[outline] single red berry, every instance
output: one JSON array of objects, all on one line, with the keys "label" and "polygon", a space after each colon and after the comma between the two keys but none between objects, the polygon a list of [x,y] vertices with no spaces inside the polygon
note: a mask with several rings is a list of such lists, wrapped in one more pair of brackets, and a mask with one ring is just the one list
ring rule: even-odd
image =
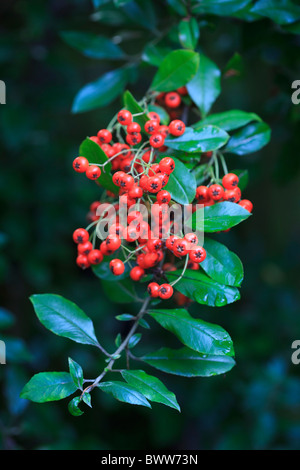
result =
[{"label": "single red berry", "polygon": [[128,144],[133,146],[136,145],[140,143],[142,139],[142,135],[140,133],[136,133],[134,134],[127,134],[126,137],[126,141]]},{"label": "single red berry", "polygon": [[188,233],[184,236],[184,240],[185,239],[192,245],[197,245],[198,241],[198,238],[196,234],[192,233]]},{"label": "single red berry", "polygon": [[112,139],[112,135],[110,131],[106,129],[101,129],[97,134],[97,136],[99,140],[102,144],[109,144],[109,141],[110,143]]},{"label": "single red berry", "polygon": [[236,191],[235,189],[233,190],[225,190],[224,193],[223,197],[224,201],[228,201],[230,202],[237,203],[239,200],[239,195]]},{"label": "single red berry", "polygon": [[131,169],[132,163],[132,158],[126,158],[122,160],[121,161],[120,166],[120,170],[126,172],[124,173],[128,173]]},{"label": "single red berry", "polygon": [[166,174],[169,175],[173,172],[175,168],[175,164],[174,160],[170,157],[164,157],[159,163],[159,165],[161,172]]},{"label": "single red berry", "polygon": [[131,279],[135,281],[139,281],[144,275],[145,273],[144,269],[139,266],[136,266],[131,269],[130,274]]},{"label": "single red berry", "polygon": [[189,269],[193,270],[197,270],[201,269],[199,267],[199,263],[194,263],[196,262],[189,261],[187,266],[188,268]]},{"label": "single red berry", "polygon": [[101,263],[103,259],[103,255],[101,251],[97,249],[93,249],[95,250],[91,250],[89,254],[87,256],[89,263],[93,265],[96,265]]},{"label": "single red berry", "polygon": [[200,185],[202,186],[198,186],[196,190],[196,199],[201,203],[209,202],[210,198],[208,191],[208,187],[206,186]]},{"label": "single red berry", "polygon": [[165,139],[169,134],[169,126],[165,125],[160,125],[158,129],[158,133],[161,134]]},{"label": "single red berry", "polygon": [[105,241],[107,246],[109,250],[113,252],[120,248],[121,244],[121,239],[120,237],[116,235],[111,234],[109,235],[108,235]]},{"label": "single red berry", "polygon": [[222,199],[224,194],[224,190],[222,186],[218,184],[212,184],[208,189],[208,194],[211,199],[215,201],[221,200]]},{"label": "single red berry", "polygon": [[251,213],[253,209],[253,205],[252,202],[246,199],[242,199],[244,200],[241,200],[238,204],[242,207],[244,208]]},{"label": "single red berry", "polygon": [[112,273],[113,274],[117,276],[123,274],[125,269],[125,266],[123,262],[119,259],[114,259],[110,261],[109,266],[110,269]]},{"label": "single red berry", "polygon": [[180,94],[183,95],[183,96],[188,94],[188,90],[187,90],[186,86],[181,86],[183,87],[179,87],[176,91]]},{"label": "single red berry", "polygon": [[160,288],[159,284],[155,282],[151,282],[147,287],[147,291],[152,298],[154,298],[158,297]]},{"label": "single red berry", "polygon": [[88,242],[78,244],[77,248],[78,250],[78,254],[82,254],[87,256],[93,249],[93,245],[90,241],[86,241]]},{"label": "single red berry", "polygon": [[175,241],[179,239],[180,238],[176,235],[173,235],[169,237],[166,241],[166,247],[171,251],[173,251],[173,248]]},{"label": "single red berry", "polygon": [[167,107],[172,108],[178,108],[181,103],[181,99],[180,95],[176,92],[170,92],[165,95],[165,103]]},{"label": "single red berry", "polygon": [[189,251],[190,245],[188,240],[184,239],[179,239],[175,241],[173,245],[173,251],[175,255],[180,256],[185,256]]},{"label": "single red berry", "polygon": [[114,184],[118,186],[120,186],[121,182],[121,179],[126,175],[124,171],[118,171],[115,173],[114,174],[112,178]]},{"label": "single red berry", "polygon": [[102,255],[107,256],[111,255],[112,253],[112,251],[110,251],[108,245],[107,246],[105,239],[100,245],[100,250],[102,254]]},{"label": "single red berry", "polygon": [[222,179],[222,183],[225,189],[230,189],[228,190],[234,189],[238,186],[239,180],[238,176],[232,173],[227,173]]},{"label": "single red berry", "polygon": [[167,284],[162,284],[159,289],[159,291],[158,296],[162,299],[169,299],[173,294],[173,288],[171,285]]},{"label": "single red berry", "polygon": [[77,228],[73,233],[73,239],[75,243],[79,244],[87,242],[89,239],[89,234],[87,230],[83,228]]},{"label": "single red berry", "polygon": [[125,126],[128,126],[132,121],[132,113],[127,110],[123,109],[118,112],[117,119],[119,123]]},{"label": "single red berry", "polygon": [[98,138],[97,136],[91,136],[88,138],[99,145],[101,144],[101,143]]},{"label": "single red berry", "polygon": [[158,202],[161,203],[167,204],[171,201],[171,197],[170,193],[166,190],[162,190],[158,192],[156,197]]},{"label": "single red berry", "polygon": [[73,164],[73,168],[76,172],[83,173],[88,169],[89,165],[89,164],[88,160],[84,157],[78,157],[74,159]]},{"label": "single red berry", "polygon": [[157,176],[152,176],[148,179],[147,188],[148,192],[152,193],[156,193],[160,191],[162,187],[162,183],[161,179]]},{"label": "single red berry", "polygon": [[185,124],[180,120],[174,120],[169,124],[169,128],[170,134],[172,134],[174,136],[181,136],[185,131]]},{"label": "single red berry", "polygon": [[152,134],[149,140],[150,144],[153,148],[158,148],[163,146],[164,144],[164,140],[165,140],[163,136],[159,133]]},{"label": "single red berry", "polygon": [[76,259],[76,263],[81,269],[85,269],[91,266],[86,255],[81,254],[79,255],[78,255]]},{"label": "single red berry", "polygon": [[145,123],[144,128],[147,133],[151,135],[157,132],[157,131],[159,127],[159,122],[156,120],[150,120]]},{"label": "single red berry", "polygon": [[143,189],[137,185],[136,184],[130,189],[128,194],[130,198],[140,199],[143,195]]},{"label": "single red berry", "polygon": [[161,239],[157,238],[150,238],[147,243],[147,248],[148,248],[150,252],[154,252],[160,250],[162,247],[163,243]]},{"label": "single red berry", "polygon": [[149,116],[150,120],[154,120],[158,122],[159,124],[160,122],[160,117],[158,113],[151,111],[153,112],[149,112],[148,114],[148,118]]},{"label": "single red berry", "polygon": [[98,179],[101,175],[101,171],[99,167],[95,165],[90,165],[86,171],[86,175],[88,179],[94,180]]},{"label": "single red berry", "polygon": [[122,237],[123,232],[124,230],[124,226],[118,222],[117,222],[113,224],[109,227],[109,234],[112,235],[116,235],[120,237]]},{"label": "single red berry", "polygon": [[162,188],[168,183],[169,179],[169,175],[162,173],[158,174],[157,177],[159,177],[161,181],[162,185]]},{"label": "single red berry", "polygon": [[194,246],[196,247],[192,247],[189,254],[189,257],[191,261],[197,263],[201,263],[206,257],[206,252],[204,248],[199,246]]},{"label": "single red berry", "polygon": [[126,190],[127,191],[129,191],[134,185],[135,184],[134,179],[131,175],[126,174],[121,178],[120,187]]},{"label": "single red berry", "polygon": [[141,131],[141,126],[136,122],[131,122],[127,127],[126,129],[127,133],[131,134],[140,133]]},{"label": "single red berry", "polygon": [[149,177],[147,175],[143,174],[140,179],[139,181],[139,185],[143,190],[147,190],[148,181]]},{"label": "single red berry", "polygon": [[146,253],[144,257],[144,264],[146,269],[153,267],[159,262],[159,258],[156,252],[148,252],[150,253]]},{"label": "single red berry", "polygon": [[126,227],[125,228],[123,232],[123,237],[126,241],[131,242],[133,242],[139,238],[139,235],[135,226],[128,225],[130,226]]}]

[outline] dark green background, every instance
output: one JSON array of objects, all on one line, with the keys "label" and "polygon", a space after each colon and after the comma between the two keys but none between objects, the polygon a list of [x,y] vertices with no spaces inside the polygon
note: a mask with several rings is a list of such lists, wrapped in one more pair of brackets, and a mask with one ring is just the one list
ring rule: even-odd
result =
[{"label": "dark green background", "polygon": [[[51,0],[47,1],[1,1],[0,52],[1,78],[7,85],[7,103],[0,108],[1,148],[0,197],[1,216],[0,261],[1,305],[13,313],[16,323],[5,333],[16,338],[12,346],[13,355],[0,368],[1,391],[0,449],[283,449],[300,449],[300,367],[291,363],[291,343],[300,337],[299,272],[299,182],[299,162],[300,108],[291,103],[291,83],[300,77],[300,36],[286,33],[266,19],[252,24],[228,18],[213,18],[201,31],[200,47],[222,69],[235,52],[241,53],[243,67],[240,75],[222,80],[223,93],[214,106],[215,112],[238,108],[256,113],[273,128],[271,143],[258,153],[243,157],[234,156],[227,160],[230,168],[249,168],[250,182],[244,196],[254,202],[253,217],[221,238],[239,256],[246,267],[240,302],[220,309],[210,309],[194,304],[191,313],[211,322],[220,324],[229,332],[235,344],[237,365],[228,375],[206,379],[190,379],[160,375],[168,387],[175,392],[183,413],[155,404],[151,410],[118,403],[97,390],[92,397],[93,408],[77,419],[69,415],[66,401],[40,405],[18,399],[21,388],[32,375],[43,370],[67,370],[68,355],[84,367],[86,378],[96,376],[103,366],[93,348],[81,346],[53,335],[38,323],[28,298],[33,293],[58,293],[77,303],[93,319],[98,336],[109,350],[113,350],[113,339],[124,325],[113,319],[116,314],[131,311],[131,306],[110,303],[96,278],[88,271],[82,272],[75,265],[76,252],[71,236],[74,228],[84,225],[89,204],[99,196],[97,186],[72,170],[72,161],[82,140],[105,126],[121,105],[120,99],[103,109],[75,115],[71,113],[72,102],[79,89],[116,65],[107,60],[99,61],[85,58],[62,41],[60,32],[70,29],[92,31],[110,35],[111,26],[89,21],[94,9],[89,1]],[[149,351],[164,345],[169,338],[168,333],[153,324],[151,332],[145,330],[142,347]],[[142,78],[128,87],[138,99],[142,97],[155,70],[146,65],[142,69]],[[129,22],[126,29],[139,32],[127,45],[128,51],[136,54],[150,33]],[[158,3],[161,20],[167,25],[172,19],[164,1]]]}]

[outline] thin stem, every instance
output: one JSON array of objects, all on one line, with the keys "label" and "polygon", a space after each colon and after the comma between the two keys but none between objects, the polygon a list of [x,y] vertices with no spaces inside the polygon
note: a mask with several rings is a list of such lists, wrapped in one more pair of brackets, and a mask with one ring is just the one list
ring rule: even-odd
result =
[{"label": "thin stem", "polygon": [[169,284],[172,286],[173,286],[178,282],[181,280],[184,275],[188,265],[189,257],[190,256],[186,255],[185,263],[183,269],[183,270],[181,274],[176,280]]},{"label": "thin stem", "polygon": [[222,165],[223,171],[225,175],[228,174],[228,170],[227,166],[226,161],[223,154],[222,153],[218,153]]}]

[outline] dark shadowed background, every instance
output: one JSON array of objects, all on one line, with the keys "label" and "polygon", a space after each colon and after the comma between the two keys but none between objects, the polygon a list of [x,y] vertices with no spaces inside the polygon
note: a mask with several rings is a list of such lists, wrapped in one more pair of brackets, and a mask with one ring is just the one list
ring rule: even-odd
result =
[{"label": "dark shadowed background", "polygon": [[[86,373],[95,376],[102,366],[93,348],[80,346],[50,333],[38,322],[28,297],[35,293],[58,293],[77,303],[93,320],[99,336],[110,350],[121,325],[114,318],[119,312],[130,312],[131,305],[112,304],[91,272],[80,270],[75,264],[76,251],[72,239],[73,229],[84,225],[89,204],[98,198],[98,187],[72,170],[72,163],[82,140],[105,126],[121,105],[120,97],[105,107],[83,113],[71,114],[72,103],[79,88],[117,65],[108,59],[98,61],[85,57],[62,40],[61,33],[68,30],[92,31],[110,36],[121,34],[126,52],[136,56],[153,33],[128,17],[125,25],[116,14],[96,15],[89,0],[2,1],[0,8],[0,79],[5,81],[7,89],[7,104],[0,107],[1,150],[0,197],[1,210],[0,257],[1,306],[13,314],[15,321],[0,333],[7,343],[7,365],[0,365],[0,449],[270,449],[300,449],[300,366],[291,362],[291,343],[300,338],[299,270],[300,107],[291,103],[291,83],[300,77],[300,36],[283,30],[267,19],[254,23],[226,17],[215,17],[201,26],[200,47],[222,70],[235,53],[239,53],[238,73],[222,78],[222,94],[213,107],[214,112],[237,108],[257,113],[272,129],[272,142],[259,152],[246,156],[231,156],[228,162],[229,168],[249,168],[249,185],[244,195],[254,203],[253,218],[222,236],[228,245],[243,261],[245,272],[241,301],[218,310],[194,304],[191,310],[205,320],[222,325],[230,334],[235,345],[237,366],[225,376],[198,379],[164,376],[165,384],[176,393],[182,412],[154,404],[151,410],[119,403],[96,391],[93,395],[93,408],[80,417],[70,416],[65,401],[40,405],[19,399],[20,390],[33,374],[42,370],[67,370],[68,355],[85,366]],[[134,75],[127,88],[139,99],[146,91],[155,69],[146,63],[139,70],[139,80]],[[144,334],[146,348],[161,346],[166,333],[157,326]],[[176,18],[165,1],[155,2],[159,17],[165,26]]]}]

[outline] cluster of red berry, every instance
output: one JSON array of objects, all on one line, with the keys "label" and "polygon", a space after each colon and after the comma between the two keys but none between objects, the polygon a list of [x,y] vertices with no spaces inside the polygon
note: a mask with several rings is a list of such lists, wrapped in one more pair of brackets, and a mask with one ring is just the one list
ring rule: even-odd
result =
[{"label": "cluster of red berry", "polygon": [[239,178],[236,174],[232,173],[227,173],[222,179],[222,184],[217,184],[217,183],[207,186],[202,185],[197,187],[196,193],[196,197],[197,201],[205,206],[209,206],[222,201],[227,201],[231,202],[236,203],[243,207],[250,212],[252,212],[253,206],[252,202],[246,199],[241,199],[241,191],[238,186],[239,182]]}]

